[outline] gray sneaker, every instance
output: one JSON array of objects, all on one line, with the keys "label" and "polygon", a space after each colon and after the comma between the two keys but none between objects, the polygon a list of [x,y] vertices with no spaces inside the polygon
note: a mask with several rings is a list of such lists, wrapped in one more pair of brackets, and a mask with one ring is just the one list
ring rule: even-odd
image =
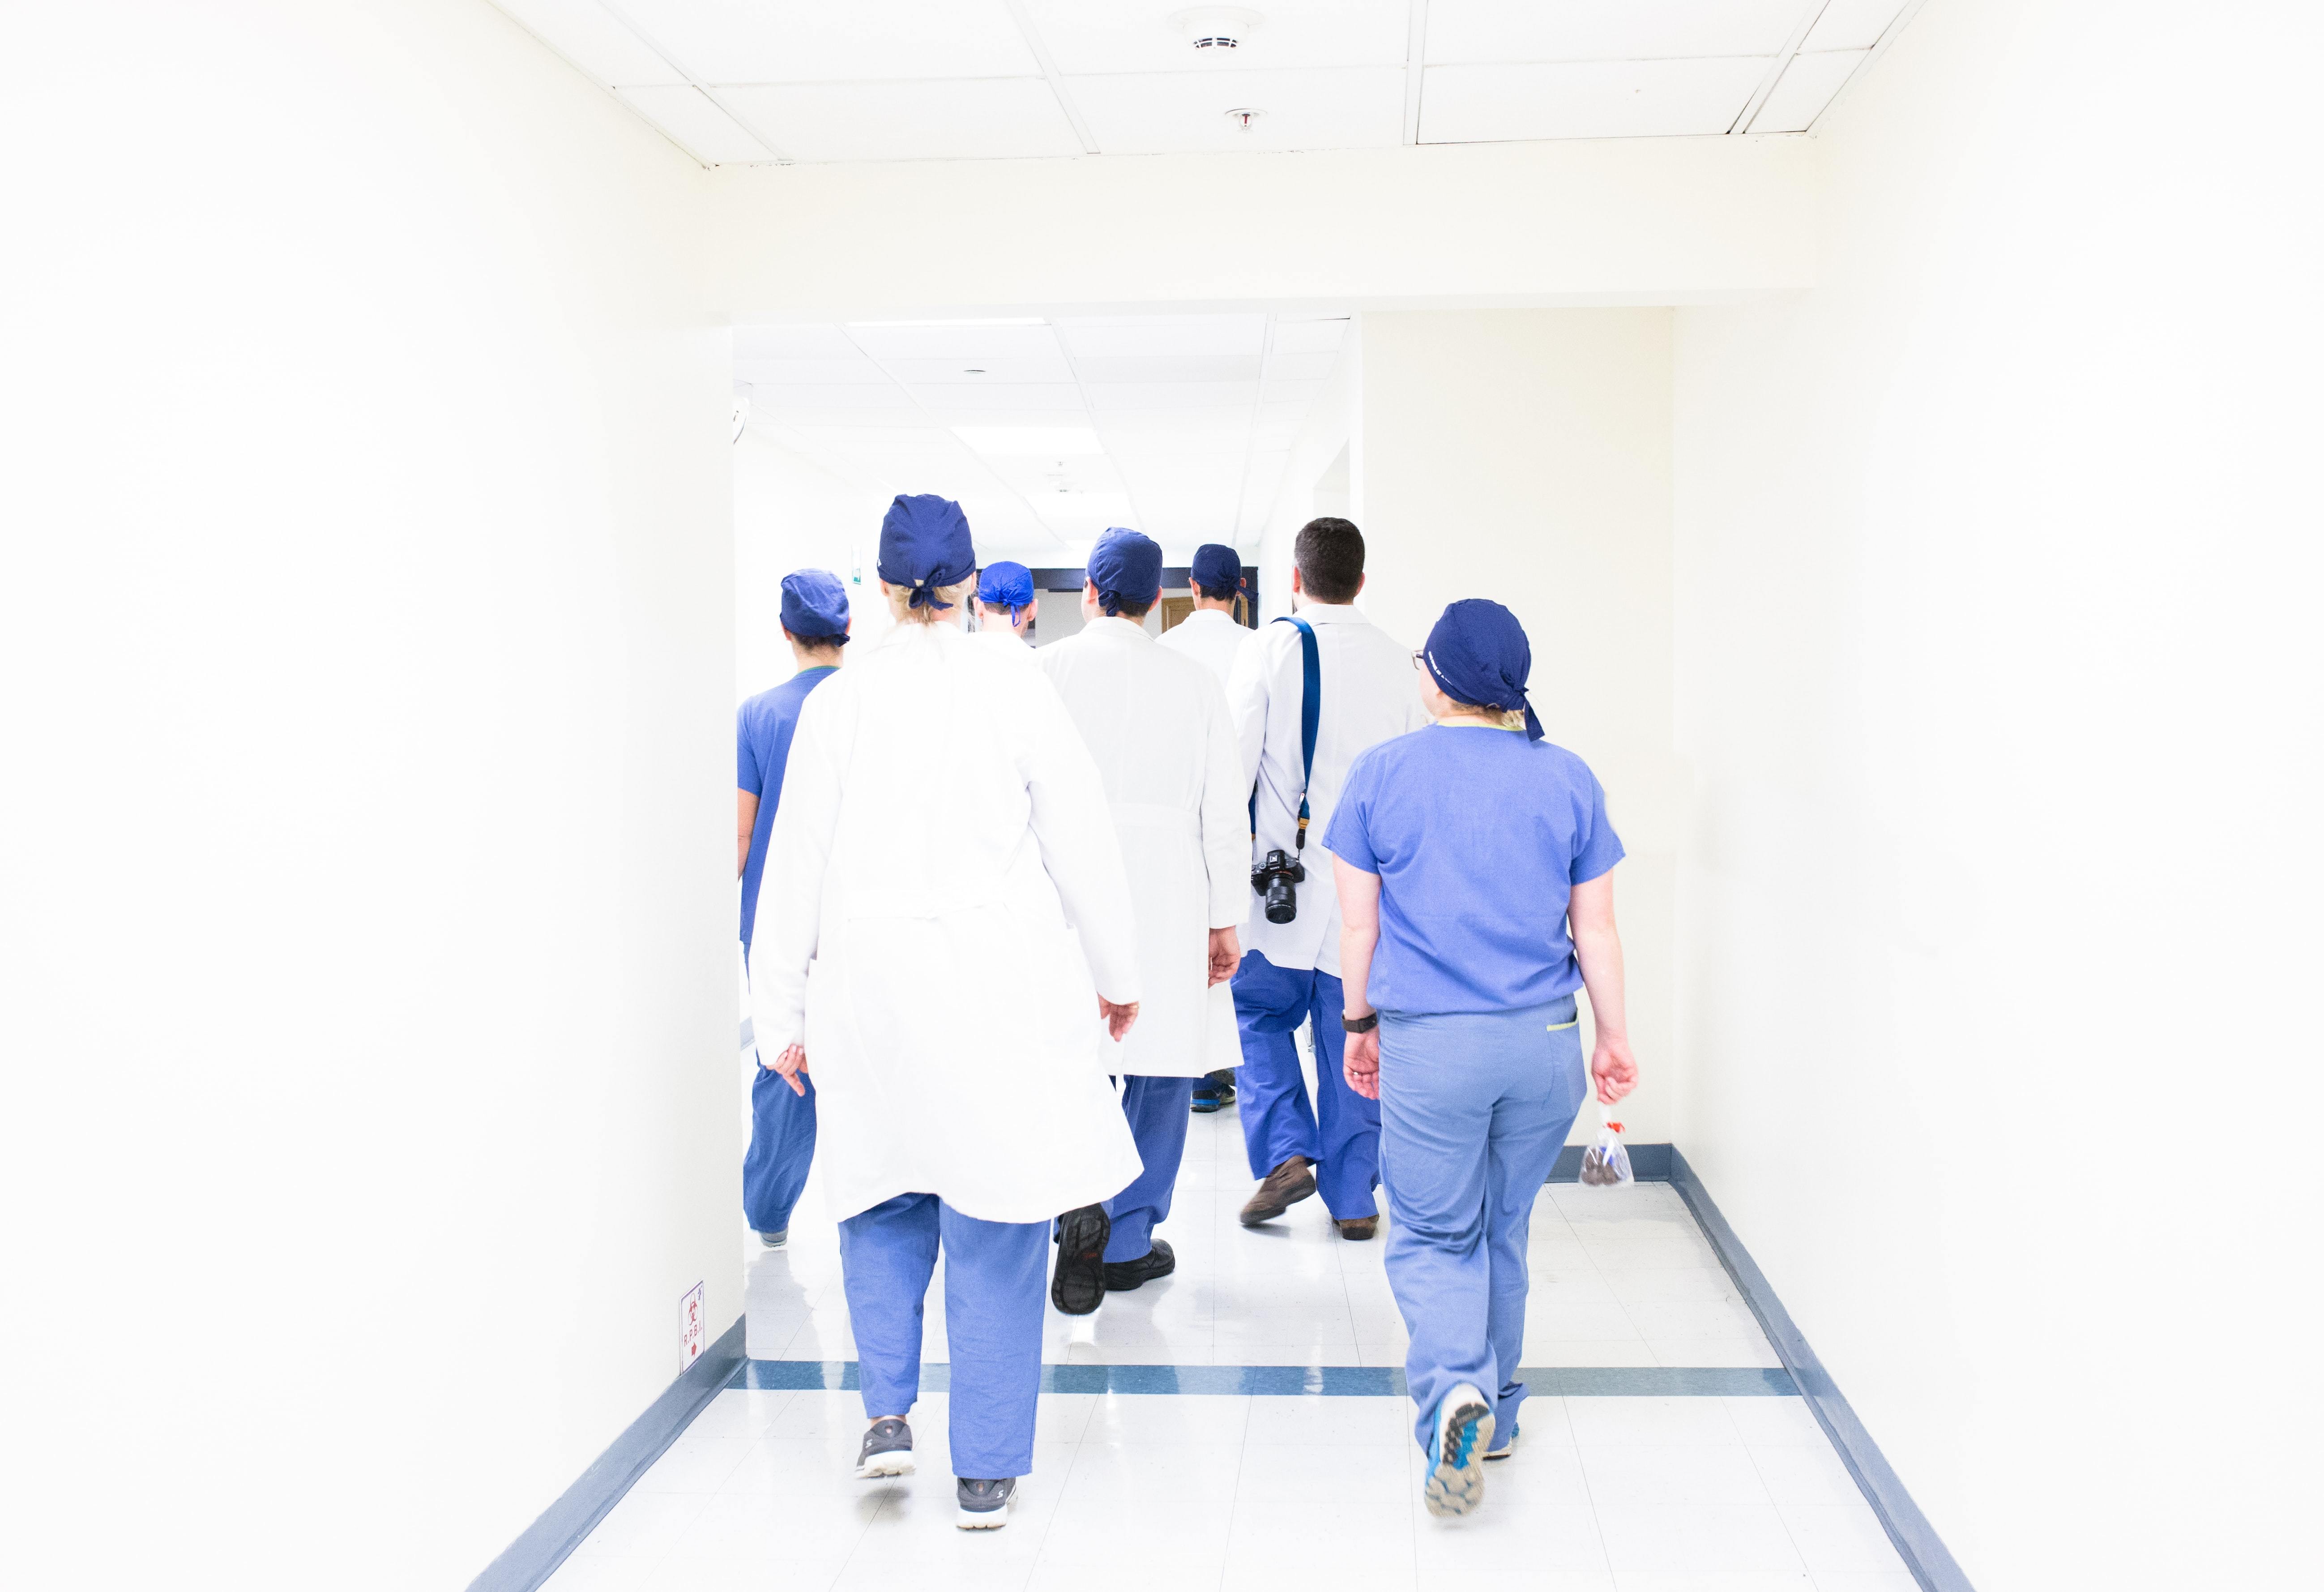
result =
[{"label": "gray sneaker", "polygon": [[908,1422],[902,1418],[890,1417],[874,1421],[865,1434],[855,1474],[861,1479],[908,1476],[915,1473],[912,1437]]},{"label": "gray sneaker", "polygon": [[788,1228],[772,1231],[761,1231],[757,1234],[760,1241],[764,1247],[770,1248],[783,1247],[787,1243]]},{"label": "gray sneaker", "polygon": [[1430,1515],[1454,1518],[1470,1513],[1482,1504],[1483,1493],[1482,1455],[1491,1451],[1495,1423],[1491,1405],[1474,1385],[1464,1384],[1454,1386],[1440,1402],[1427,1449],[1429,1467],[1424,1482],[1424,1503]]},{"label": "gray sneaker", "polygon": [[982,1479],[956,1478],[957,1525],[962,1530],[995,1530],[1006,1524],[1017,1482],[1015,1478]]}]

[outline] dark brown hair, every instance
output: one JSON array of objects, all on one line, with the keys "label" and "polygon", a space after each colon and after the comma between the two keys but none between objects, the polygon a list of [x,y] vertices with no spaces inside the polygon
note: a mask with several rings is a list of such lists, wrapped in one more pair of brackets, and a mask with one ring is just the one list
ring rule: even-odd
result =
[{"label": "dark brown hair", "polygon": [[1356,525],[1343,518],[1327,516],[1312,519],[1297,532],[1293,551],[1305,596],[1323,604],[1344,604],[1354,600],[1363,579],[1365,550],[1362,535]]}]

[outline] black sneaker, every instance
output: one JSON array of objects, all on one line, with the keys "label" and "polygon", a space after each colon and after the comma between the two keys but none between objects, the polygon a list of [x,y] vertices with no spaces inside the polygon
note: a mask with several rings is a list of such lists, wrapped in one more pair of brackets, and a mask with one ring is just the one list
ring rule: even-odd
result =
[{"label": "black sneaker", "polygon": [[905,1419],[891,1417],[874,1421],[865,1434],[854,1476],[862,1479],[909,1476],[915,1471],[911,1432]]},{"label": "black sneaker", "polygon": [[1168,1242],[1157,1239],[1146,1256],[1122,1263],[1107,1263],[1103,1269],[1105,1288],[1111,1291],[1134,1291],[1148,1282],[1168,1275],[1175,1271],[1175,1255]]},{"label": "black sneaker", "polygon": [[1192,1110],[1198,1114],[1210,1114],[1236,1102],[1236,1092],[1233,1069],[1213,1071],[1196,1082],[1193,1089]]},{"label": "black sneaker", "polygon": [[1016,1478],[985,1479],[956,1478],[957,1525],[962,1530],[991,1530],[1005,1526],[1016,1486]]},{"label": "black sneaker", "polygon": [[1089,1205],[1066,1213],[1058,1219],[1056,1239],[1059,1251],[1051,1288],[1051,1301],[1061,1313],[1085,1316],[1097,1310],[1105,1291],[1103,1252],[1110,1236],[1110,1220],[1102,1205]]}]

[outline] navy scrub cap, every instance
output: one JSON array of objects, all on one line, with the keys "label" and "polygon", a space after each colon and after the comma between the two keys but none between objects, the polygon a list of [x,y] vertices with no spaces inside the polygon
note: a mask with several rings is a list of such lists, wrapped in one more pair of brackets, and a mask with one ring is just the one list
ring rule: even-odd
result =
[{"label": "navy scrub cap", "polygon": [[1138,532],[1118,527],[1109,529],[1093,549],[1088,563],[1088,578],[1097,588],[1101,608],[1109,616],[1116,616],[1122,604],[1148,605],[1159,595],[1164,552],[1157,542]]},{"label": "navy scrub cap", "polygon": [[1507,607],[1487,599],[1464,599],[1449,605],[1430,633],[1423,653],[1426,665],[1440,689],[1457,702],[1501,709],[1523,708],[1527,739],[1540,741],[1545,734],[1525,692],[1530,668],[1530,645],[1520,624]]},{"label": "navy scrub cap", "polygon": [[1234,549],[1224,544],[1206,543],[1196,549],[1190,569],[1190,580],[1194,586],[1213,589],[1223,588],[1240,588],[1242,585],[1241,560]]},{"label": "navy scrub cap", "polygon": [[1013,561],[1001,560],[986,566],[982,572],[977,595],[985,603],[1019,609],[1029,605],[1035,599],[1031,573],[1026,566]]},{"label": "navy scrub cap", "polygon": [[936,601],[934,588],[965,582],[975,571],[975,559],[969,525],[959,504],[935,495],[899,495],[883,520],[877,564],[879,577],[891,586],[910,588],[909,606],[945,608],[953,605]]},{"label": "navy scrub cap", "polygon": [[780,624],[787,632],[802,639],[835,637],[845,642],[851,607],[844,587],[836,575],[825,570],[809,568],[794,571],[781,580]]}]

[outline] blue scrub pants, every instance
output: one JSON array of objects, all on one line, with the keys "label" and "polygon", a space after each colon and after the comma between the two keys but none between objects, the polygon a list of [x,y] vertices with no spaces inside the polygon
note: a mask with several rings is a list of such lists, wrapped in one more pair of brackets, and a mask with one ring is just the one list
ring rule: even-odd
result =
[{"label": "blue scrub pants", "polygon": [[[1342,981],[1317,969],[1281,969],[1255,951],[1247,953],[1231,983],[1244,1061],[1237,1076],[1238,1105],[1252,1177],[1262,1178],[1293,1155],[1315,1162],[1319,1192],[1333,1217],[1346,1220],[1377,1214],[1372,1191],[1379,1181],[1380,1107],[1349,1089],[1343,1076]],[[1293,1034],[1303,1020],[1313,1020],[1316,1048],[1317,1100],[1311,1108]]]},{"label": "blue scrub pants", "polygon": [[1512,1433],[1526,1387],[1516,1378],[1524,1337],[1530,1213],[1585,1097],[1584,1071],[1573,998],[1512,1013],[1380,1016],[1381,1156],[1390,1222],[1383,1265],[1410,1336],[1406,1374],[1417,1411],[1416,1434],[1425,1448],[1437,1406],[1452,1387],[1466,1382],[1497,1399],[1495,1443]]},{"label": "blue scrub pants", "polygon": [[809,1173],[816,1137],[817,1121],[815,1089],[809,1073],[799,1075],[807,1094],[797,1096],[779,1073],[761,1064],[752,1085],[752,1127],[742,1171],[744,1214],[754,1231],[769,1233],[786,1231]]},{"label": "blue scrub pants", "polygon": [[967,1479],[1020,1477],[1031,1470],[1041,1361],[1049,1222],[997,1223],[964,1216],[929,1193],[900,1195],[838,1223],[844,1287],[857,1348],[864,1407],[869,1418],[908,1414],[918,1394],[925,1300],[940,1246],[945,1258],[945,1319],[950,1356],[950,1450],[954,1475]]},{"label": "blue scrub pants", "polygon": [[1168,1217],[1187,1134],[1194,1078],[1130,1076],[1125,1078],[1121,1104],[1144,1168],[1137,1178],[1104,1207],[1112,1226],[1102,1258],[1110,1263],[1141,1259],[1152,1249],[1152,1230]]}]

